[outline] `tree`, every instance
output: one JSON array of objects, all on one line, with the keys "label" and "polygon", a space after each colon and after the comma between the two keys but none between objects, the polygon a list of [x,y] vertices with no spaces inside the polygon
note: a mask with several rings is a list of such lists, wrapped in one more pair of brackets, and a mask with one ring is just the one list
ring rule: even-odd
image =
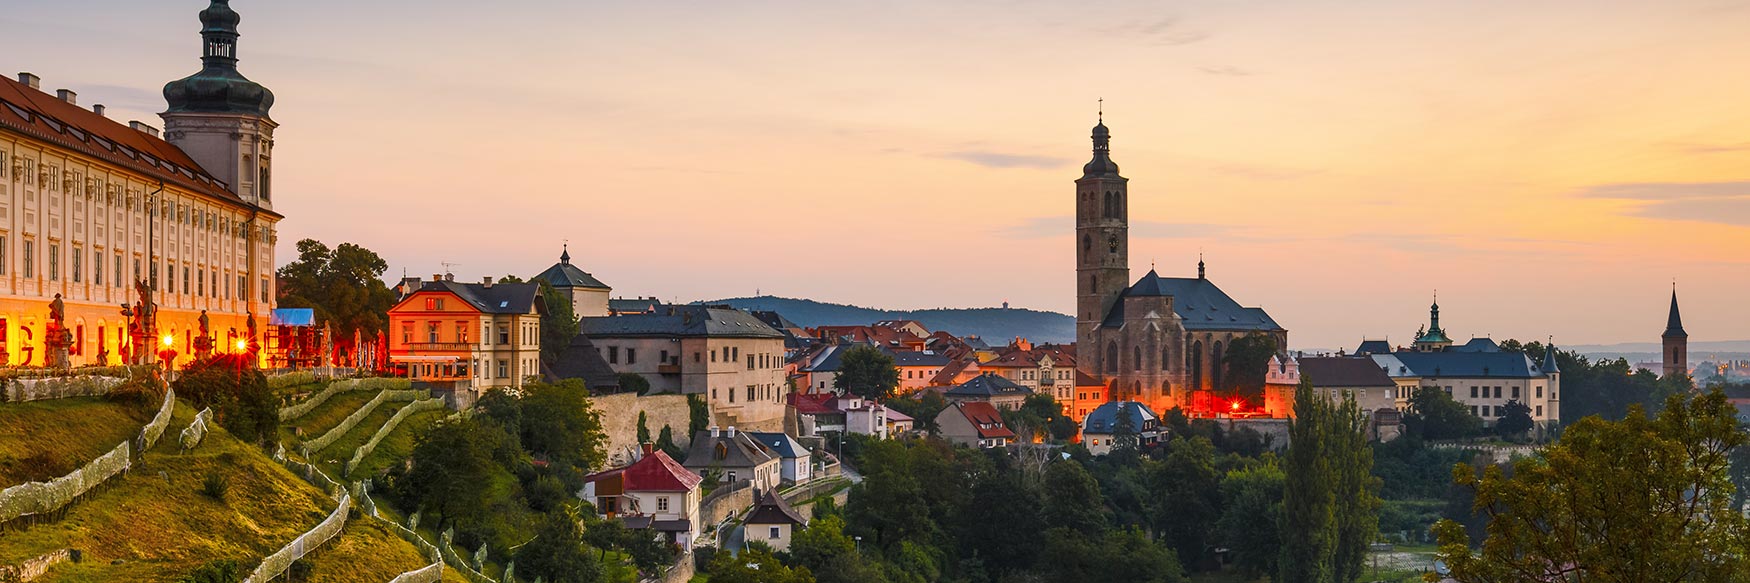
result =
[{"label": "tree", "polygon": [[655,446],[676,461],[681,461],[684,453],[675,441],[671,426],[665,424],[659,433]]},{"label": "tree", "polygon": [[638,444],[651,443],[651,435],[647,423],[647,416],[645,411],[640,410],[636,422],[635,433]]},{"label": "tree", "polygon": [[411,457],[412,467],[407,476],[395,482],[403,495],[403,506],[433,510],[439,513],[439,528],[457,521],[475,523],[492,512],[494,506],[509,498],[515,480],[497,458],[511,439],[496,424],[467,421],[437,425],[416,439]]},{"label": "tree", "polygon": [[623,372],[616,375],[621,392],[633,393],[641,395],[649,393],[651,389],[650,381],[642,374],[631,372]]},{"label": "tree", "polygon": [[834,387],[844,393],[874,400],[882,400],[892,395],[899,382],[899,374],[892,356],[873,346],[858,346],[845,351],[841,358],[839,370],[834,380]]},{"label": "tree", "polygon": [[604,462],[606,438],[598,413],[593,409],[586,388],[577,379],[569,379],[553,384],[538,383],[525,386],[521,406],[521,442],[530,453],[543,455],[552,462],[567,464],[582,471],[598,467]]},{"label": "tree", "polygon": [[1109,520],[1097,480],[1080,464],[1070,459],[1053,463],[1045,472],[1043,516],[1046,526],[1066,528],[1089,537],[1098,536],[1108,528]]},{"label": "tree", "polygon": [[806,567],[791,568],[778,561],[769,549],[754,546],[738,555],[726,552],[717,552],[705,570],[710,583],[815,583],[815,578]]},{"label": "tree", "polygon": [[580,517],[574,507],[567,505],[548,513],[542,521],[535,537],[517,550],[515,557],[519,575],[542,578],[553,583],[592,583],[600,579],[601,564],[586,552],[584,545],[584,531]]},{"label": "tree", "polygon": [[935,419],[940,412],[946,408],[948,404],[941,391],[920,391],[911,398],[891,399],[885,403],[889,407],[914,419],[916,429],[927,434],[933,434],[939,430]]},{"label": "tree", "polygon": [[1419,428],[1422,437],[1429,440],[1452,439],[1476,436],[1482,432],[1483,423],[1481,419],[1470,412],[1469,408],[1453,399],[1445,390],[1434,386],[1423,386],[1417,388],[1412,395],[1406,421],[1412,428]]},{"label": "tree", "polygon": [[866,559],[856,548],[856,541],[843,533],[843,520],[837,517],[828,516],[815,519],[807,527],[796,531],[791,540],[789,551],[793,563],[808,570],[821,583],[879,583],[886,580],[877,565]]},{"label": "tree", "polygon": [[689,406],[689,423],[688,432],[689,436],[694,436],[708,427],[709,421],[709,406],[700,394],[688,394],[686,398]]},{"label": "tree", "polygon": [[1265,455],[1263,463],[1241,469],[1231,470],[1223,477],[1221,484],[1223,513],[1215,526],[1215,538],[1231,550],[1234,563],[1241,569],[1253,576],[1276,572],[1282,544],[1282,532],[1273,527],[1281,521],[1286,476],[1273,455]]},{"label": "tree", "polygon": [[278,431],[279,423],[277,398],[267,384],[264,375],[249,362],[246,356],[221,354],[190,363],[173,385],[178,397],[186,399],[197,409],[211,407],[216,417],[215,421],[240,440],[252,443],[262,443],[273,439]]},{"label": "tree", "polygon": [[333,249],[314,239],[304,239],[295,244],[299,258],[279,269],[278,306],[312,308],[319,322],[330,326],[334,335],[333,343],[336,361],[357,364],[355,357],[347,352],[358,341],[375,341],[387,328],[387,311],[395,302],[395,294],[382,281],[381,276],[387,269],[387,262],[369,249],[350,243],[343,243]]},{"label": "tree", "polygon": [[1254,332],[1242,337],[1232,340],[1223,356],[1221,365],[1226,368],[1226,374],[1222,378],[1226,379],[1234,393],[1256,403],[1261,403],[1269,361],[1277,354],[1279,348],[1274,337],[1260,332]]},{"label": "tree", "polygon": [[1503,407],[1504,414],[1496,423],[1495,429],[1502,437],[1516,437],[1523,436],[1534,427],[1534,422],[1531,416],[1531,411],[1530,407],[1516,399],[1508,401]]},{"label": "tree", "polygon": [[1366,549],[1377,533],[1379,480],[1372,476],[1372,451],[1366,444],[1364,417],[1354,399],[1347,398],[1339,405],[1312,390],[1309,380],[1303,379],[1295,394],[1294,417],[1289,421],[1290,444],[1285,465],[1284,495],[1281,532],[1283,541],[1278,580],[1285,583],[1308,582],[1351,582],[1359,579]]},{"label": "tree", "polygon": [[541,297],[547,308],[541,315],[540,322],[541,358],[543,363],[558,364],[563,360],[566,349],[572,340],[580,331],[580,320],[574,311],[572,299],[558,290],[544,279],[536,278]]},{"label": "tree", "polygon": [[1152,525],[1160,538],[1175,549],[1182,564],[1195,565],[1203,556],[1208,546],[1208,539],[1221,507],[1220,482],[1221,476],[1214,467],[1214,446],[1207,440],[1202,438],[1174,439],[1168,446],[1168,455],[1163,463],[1150,466],[1148,476],[1149,487],[1156,495]]},{"label": "tree", "polygon": [[1117,409],[1113,429],[1111,453],[1121,457],[1133,457],[1138,454],[1140,447],[1140,439],[1135,419],[1121,402]]},{"label": "tree", "polygon": [[1741,511],[1730,504],[1735,488],[1728,474],[1730,452],[1750,439],[1738,428],[1735,409],[1719,390],[1693,398],[1680,394],[1667,397],[1662,414],[1652,420],[1636,405],[1618,422],[1591,416],[1575,422],[1538,456],[1516,460],[1510,476],[1498,466],[1485,467],[1480,478],[1468,464],[1459,464],[1452,472],[1457,483],[1476,489],[1475,510],[1489,518],[1487,537],[1476,551],[1462,525],[1445,519],[1434,528],[1441,545],[1437,554],[1452,570],[1451,577],[1462,582],[1521,580],[1649,581],[1736,581],[1750,570],[1750,530]]},{"label": "tree", "polygon": [[1072,583],[1118,581],[1129,583],[1182,583],[1188,581],[1176,556],[1171,550],[1156,544],[1138,529],[1132,528],[1108,531],[1102,538],[1091,538],[1067,529],[1057,528],[1046,532],[1041,561],[1046,581],[1053,583]]}]

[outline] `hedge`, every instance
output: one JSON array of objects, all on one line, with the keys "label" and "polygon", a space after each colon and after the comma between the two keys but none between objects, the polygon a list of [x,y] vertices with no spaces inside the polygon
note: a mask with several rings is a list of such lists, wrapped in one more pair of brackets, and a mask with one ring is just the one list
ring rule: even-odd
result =
[{"label": "hedge", "polygon": [[211,419],[212,413],[210,407],[202,410],[198,413],[188,427],[181,431],[179,437],[179,442],[184,450],[192,449],[200,444],[207,430],[207,420]]}]

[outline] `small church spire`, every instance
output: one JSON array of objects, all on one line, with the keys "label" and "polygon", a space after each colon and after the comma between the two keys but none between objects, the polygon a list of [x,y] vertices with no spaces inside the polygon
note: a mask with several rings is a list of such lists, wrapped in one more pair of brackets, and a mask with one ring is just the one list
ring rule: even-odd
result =
[{"label": "small church spire", "polygon": [[1199,255],[1199,260],[1197,266],[1198,279],[1201,280],[1206,279],[1206,267],[1202,252],[1200,250]]},{"label": "small church spire", "polygon": [[569,265],[571,261],[571,258],[568,252],[568,241],[562,243],[562,254],[560,258],[561,264]]}]

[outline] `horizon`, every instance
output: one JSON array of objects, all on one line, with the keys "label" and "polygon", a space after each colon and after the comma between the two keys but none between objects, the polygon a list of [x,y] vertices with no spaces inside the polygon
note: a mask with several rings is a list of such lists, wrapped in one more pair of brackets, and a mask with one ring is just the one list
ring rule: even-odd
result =
[{"label": "horizon", "polygon": [[[1115,160],[1131,180],[1131,280],[1157,265],[1164,276],[1190,276],[1201,251],[1213,280],[1243,305],[1263,307],[1289,330],[1290,347],[1352,345],[1355,338],[1406,338],[1422,323],[1435,290],[1452,337],[1554,338],[1558,346],[1657,341],[1674,277],[1692,342],[1742,339],[1750,308],[1736,292],[1750,286],[1750,112],[1750,79],[1726,73],[1750,65],[1750,2],[1559,2],[1534,6],[1483,6],[1432,0],[1386,6],[1237,4],[1161,7],[1121,1],[1095,12],[1047,3],[895,4],[881,8],[773,2],[744,7],[524,3],[489,14],[461,3],[239,2],[241,71],[276,92],[279,264],[294,260],[297,239],[360,243],[389,260],[385,280],[438,273],[448,261],[460,279],[539,273],[569,240],[574,263],[615,287],[615,295],[694,301],[764,294],[887,309],[931,309],[907,304],[1072,311],[1072,189],[1102,97]],[[112,120],[160,124],[161,86],[198,68],[197,1],[144,4],[108,0],[91,4],[29,3],[8,12],[0,52],[33,57],[4,66],[41,75],[44,90],[74,89],[83,104],[106,103]],[[65,43],[66,38],[104,37],[113,43]]]}]

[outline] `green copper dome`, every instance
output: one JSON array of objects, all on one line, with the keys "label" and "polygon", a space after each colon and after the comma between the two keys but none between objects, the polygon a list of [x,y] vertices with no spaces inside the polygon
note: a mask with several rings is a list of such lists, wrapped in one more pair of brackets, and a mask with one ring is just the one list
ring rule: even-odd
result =
[{"label": "green copper dome", "polygon": [[241,18],[228,4],[229,0],[212,0],[208,8],[200,12],[203,44],[202,70],[188,77],[165,84],[163,94],[169,106],[168,112],[228,113],[249,114],[267,117],[274,100],[272,92],[263,86],[244,77],[236,68],[237,25]]}]

